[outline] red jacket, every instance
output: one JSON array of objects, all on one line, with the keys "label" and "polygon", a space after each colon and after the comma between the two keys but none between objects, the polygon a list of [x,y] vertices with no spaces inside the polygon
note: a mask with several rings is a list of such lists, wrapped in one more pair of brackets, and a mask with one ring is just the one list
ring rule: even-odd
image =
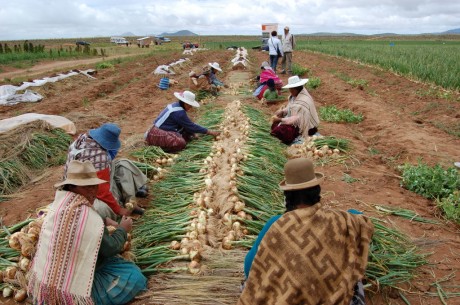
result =
[{"label": "red jacket", "polygon": [[110,168],[108,167],[104,169],[97,172],[98,179],[99,178],[108,182],[101,184],[100,183],[98,189],[97,198],[101,200],[107,204],[117,215],[120,215],[121,206],[118,203],[116,199],[115,199],[110,191]]}]

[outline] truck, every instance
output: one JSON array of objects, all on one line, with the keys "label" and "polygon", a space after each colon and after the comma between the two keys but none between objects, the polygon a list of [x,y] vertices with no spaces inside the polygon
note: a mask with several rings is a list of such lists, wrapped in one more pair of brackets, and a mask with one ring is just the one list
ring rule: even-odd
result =
[{"label": "truck", "polygon": [[111,37],[110,40],[111,43],[122,44],[128,44],[129,42],[123,37],[113,36],[115,37]]},{"label": "truck", "polygon": [[268,51],[268,41],[271,36],[271,32],[274,31],[278,31],[278,23],[266,23],[262,24],[262,44],[261,49],[265,51]]},{"label": "truck", "polygon": [[159,44],[171,42],[171,39],[160,35],[156,35],[155,38],[155,44]]}]

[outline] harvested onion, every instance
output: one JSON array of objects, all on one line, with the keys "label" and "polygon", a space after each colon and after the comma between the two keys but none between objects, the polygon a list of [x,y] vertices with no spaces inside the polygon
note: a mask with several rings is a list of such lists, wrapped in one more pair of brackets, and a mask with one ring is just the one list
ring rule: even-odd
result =
[{"label": "harvested onion", "polygon": [[3,287],[3,297],[6,298],[11,297],[13,293],[13,289],[9,287],[5,287],[4,289]]},{"label": "harvested onion", "polygon": [[18,289],[14,295],[14,300],[17,302],[23,302],[27,297],[27,293],[25,289],[19,289],[19,291]]}]

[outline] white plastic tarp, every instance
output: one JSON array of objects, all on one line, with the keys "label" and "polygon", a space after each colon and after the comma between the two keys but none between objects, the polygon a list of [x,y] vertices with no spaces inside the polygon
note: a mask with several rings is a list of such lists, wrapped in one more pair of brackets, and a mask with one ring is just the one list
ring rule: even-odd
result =
[{"label": "white plastic tarp", "polygon": [[[15,94],[19,91],[25,90],[30,87],[36,87],[41,86],[47,83],[54,82],[76,75],[80,74],[80,73],[94,79],[95,78],[88,74],[94,72],[93,68],[85,71],[70,71],[64,74],[59,74],[53,77],[47,77],[29,82],[25,82],[20,86],[6,85],[0,86],[0,105],[12,105],[21,102],[36,102],[44,98],[31,90],[28,94],[27,91],[23,94]],[[39,95],[42,98],[37,99]],[[36,97],[34,99],[32,95]],[[15,101],[10,101],[13,99]]]},{"label": "white plastic tarp", "polygon": [[55,115],[50,115],[34,113],[29,113],[21,115],[14,117],[0,120],[0,133],[4,133],[17,127],[37,120],[42,120],[48,122],[52,126],[56,128],[61,128],[67,133],[73,135],[76,133],[76,128],[74,123],[68,119],[64,117]]}]

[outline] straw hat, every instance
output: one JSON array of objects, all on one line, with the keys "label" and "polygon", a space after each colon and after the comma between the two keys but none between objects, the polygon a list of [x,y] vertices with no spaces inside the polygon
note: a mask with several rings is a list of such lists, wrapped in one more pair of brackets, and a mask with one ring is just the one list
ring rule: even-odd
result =
[{"label": "straw hat", "polygon": [[215,69],[221,72],[222,72],[222,68],[221,70],[219,63],[215,62],[213,63],[208,63],[209,65],[210,66]]},{"label": "straw hat", "polygon": [[289,31],[289,27],[287,26],[283,29]]},{"label": "straw hat", "polygon": [[121,130],[116,124],[110,123],[106,123],[98,128],[89,130],[89,135],[101,146],[106,150],[117,150],[121,147],[121,143],[119,137]]},{"label": "straw hat", "polygon": [[304,79],[298,78],[300,77],[296,75],[294,76],[289,77],[288,82],[289,83],[281,88],[293,88],[297,87],[302,86],[308,82],[310,80],[308,79]]},{"label": "straw hat", "polygon": [[174,92],[174,96],[185,103],[186,103],[194,107],[200,107],[199,103],[195,100],[195,94],[189,91],[184,91],[182,92]]},{"label": "straw hat", "polygon": [[285,191],[294,190],[299,190],[308,188],[319,185],[323,180],[325,176],[321,173],[314,171],[313,163],[310,159],[304,158],[295,158],[297,159],[292,159],[287,162],[284,167],[285,179],[281,181],[279,185],[281,189]]},{"label": "straw hat", "polygon": [[263,61],[265,62],[262,62],[261,66],[261,70],[263,67],[266,71],[268,69],[272,69],[267,61]]},{"label": "straw hat", "polygon": [[89,161],[82,162],[77,160],[73,160],[69,162],[67,170],[67,178],[62,182],[55,184],[54,187],[57,188],[64,185],[70,184],[80,186],[89,186],[102,184],[108,182],[98,178],[97,175],[96,170],[91,162]]}]

